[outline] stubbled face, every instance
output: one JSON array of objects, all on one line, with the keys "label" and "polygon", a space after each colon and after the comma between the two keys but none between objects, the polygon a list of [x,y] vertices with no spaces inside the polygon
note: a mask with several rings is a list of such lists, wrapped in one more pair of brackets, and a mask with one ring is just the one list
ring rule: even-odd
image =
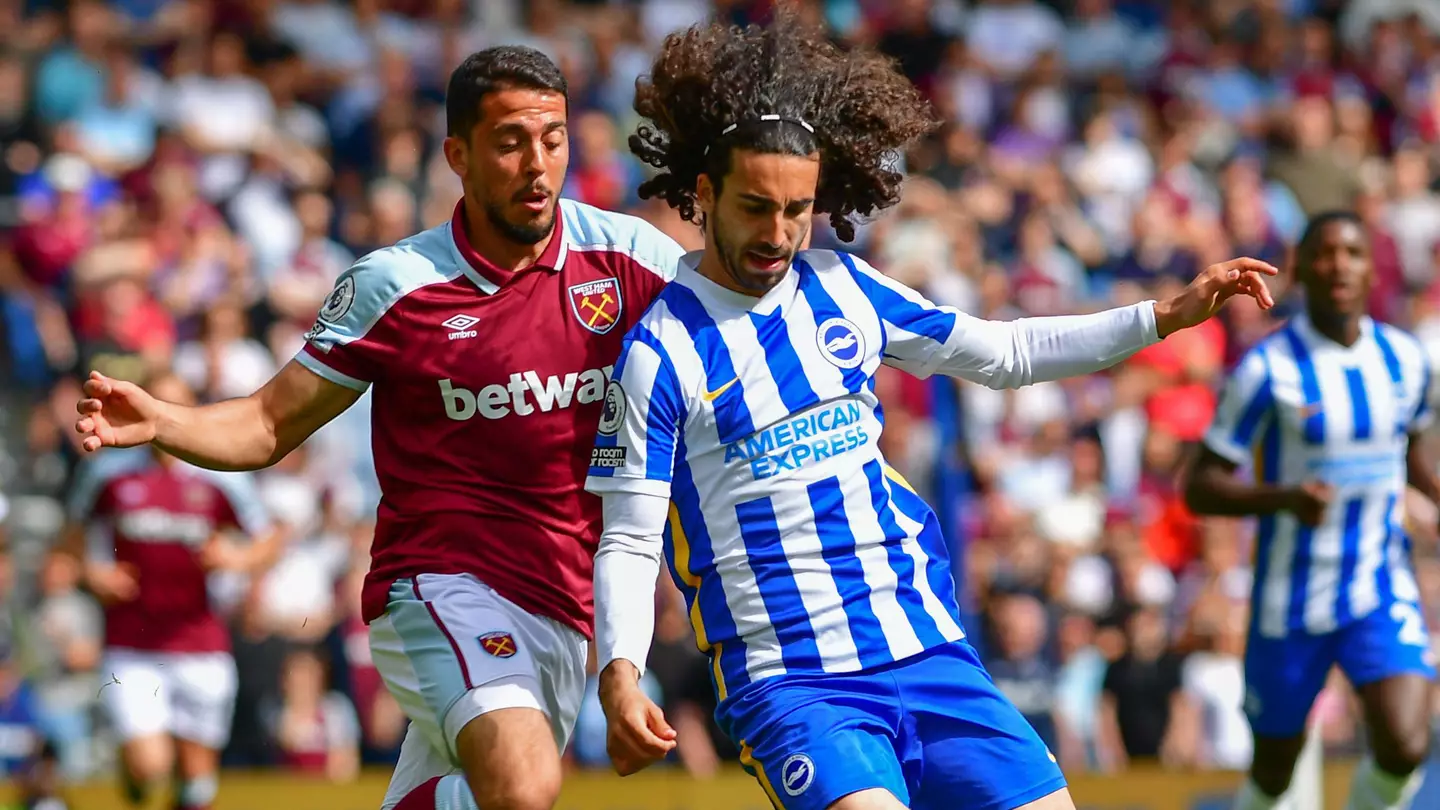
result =
[{"label": "stubbled face", "polygon": [[1297,262],[1298,279],[1304,286],[1308,310],[1315,316],[1322,318],[1353,317],[1366,313],[1373,280],[1373,264],[1368,238],[1356,223],[1342,220],[1327,223]]},{"label": "stubbled face", "polygon": [[760,295],[772,288],[785,276],[796,254],[807,242],[811,227],[820,167],[819,155],[802,156],[736,150],[732,153],[729,173],[722,180],[718,194],[709,177],[702,174],[697,185],[697,199],[706,219],[706,249],[717,257],[726,277],[712,280],[738,292]]},{"label": "stubbled face", "polygon": [[512,242],[528,245],[540,242],[552,232],[559,196],[569,164],[566,97],[555,91],[509,88],[486,94],[481,103],[481,117],[466,139],[454,136],[448,137],[443,145],[449,166],[462,180],[466,197],[479,205],[497,231]]}]

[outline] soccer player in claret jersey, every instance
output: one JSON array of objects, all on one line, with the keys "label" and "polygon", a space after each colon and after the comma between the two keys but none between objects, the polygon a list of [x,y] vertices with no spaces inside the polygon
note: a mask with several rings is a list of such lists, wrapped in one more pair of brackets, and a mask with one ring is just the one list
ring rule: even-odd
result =
[{"label": "soccer player in claret jersey", "polygon": [[801,249],[815,214],[827,215],[842,239],[852,236],[851,214],[872,212],[895,203],[903,177],[891,169],[895,155],[932,124],[915,90],[886,60],[865,50],[838,51],[817,31],[784,16],[766,30],[701,27],[670,36],[637,94],[636,109],[647,120],[631,147],[661,173],[641,187],[704,223],[706,248],[684,258],[675,278],[627,337],[598,431],[587,487],[604,498],[604,529],[596,562],[597,641],[611,757],[623,774],[663,756],[669,742],[663,716],[637,685],[653,633],[652,587],[662,553],[688,601],[698,643],[712,659],[720,722],[776,806],[796,810],[1074,808],[1058,766],[1032,728],[990,681],[961,627],[947,553],[935,514],[884,461],[877,447],[882,425],[873,376],[883,362],[923,377],[938,372],[1000,389],[1100,370],[1176,331],[1210,318],[1230,295],[1246,293],[1272,304],[1261,277],[1275,268],[1246,258],[1209,268],[1178,297],[1084,316],[988,323],[933,304],[847,253]]},{"label": "soccer player in claret jersey", "polygon": [[[1348,810],[1405,810],[1418,787],[1421,765],[1428,757],[1434,665],[1402,517],[1407,482],[1425,496],[1440,502],[1436,466],[1422,447],[1421,434],[1435,418],[1430,400],[1430,368],[1423,348],[1412,336],[1366,316],[1374,273],[1369,242],[1360,219],[1351,212],[1334,212],[1312,219],[1297,248],[1295,274],[1304,291],[1305,310],[1253,348],[1233,370],[1187,487],[1187,501],[1198,514],[1258,515],[1251,624],[1246,657],[1246,710],[1255,739],[1251,776],[1237,799],[1236,810],[1306,810],[1290,800],[1288,788],[1305,739],[1305,721],[1332,668],[1338,665],[1355,687],[1364,706],[1372,754],[1356,770]],[[1252,469],[1249,482],[1234,474],[1242,465]]]},{"label": "soccer player in claret jersey", "polygon": [[[102,706],[120,737],[122,774],[128,798],[138,805],[174,773],[178,778],[173,805],[181,810],[205,810],[216,796],[219,754],[229,737],[238,679],[226,625],[212,610],[207,577],[211,571],[254,572],[271,563],[279,544],[248,473],[218,473],[190,466],[157,449],[89,462],[72,489],[64,547],[81,561],[84,580],[105,608]],[[155,394],[177,403],[191,403],[192,392],[177,378],[168,376],[153,382]]]},{"label": "soccer player in claret jersey", "polygon": [[583,481],[608,377],[625,333],[672,273],[681,249],[644,221],[557,198],[569,163],[565,78],[550,60],[532,48],[498,47],[472,55],[453,72],[448,90],[445,156],[465,189],[451,221],[362,258],[338,280],[301,352],[255,395],[193,409],[163,402],[132,385],[92,374],[77,426],[87,449],[149,442],[201,466],[249,470],[273,463],[372,388],[375,462],[383,494],[362,599],[375,665],[411,722],[384,808],[542,810],[551,807],[560,789],[562,755],[582,700],[593,604],[592,563],[599,533],[599,499],[584,492]]}]

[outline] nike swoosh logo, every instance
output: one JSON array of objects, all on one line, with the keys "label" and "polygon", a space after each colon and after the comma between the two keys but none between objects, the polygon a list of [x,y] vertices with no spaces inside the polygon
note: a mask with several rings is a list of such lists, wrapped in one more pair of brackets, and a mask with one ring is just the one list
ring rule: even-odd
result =
[{"label": "nike swoosh logo", "polygon": [[704,400],[708,402],[713,401],[734,385],[740,380],[737,377],[722,385],[712,391],[708,391],[703,394]]}]

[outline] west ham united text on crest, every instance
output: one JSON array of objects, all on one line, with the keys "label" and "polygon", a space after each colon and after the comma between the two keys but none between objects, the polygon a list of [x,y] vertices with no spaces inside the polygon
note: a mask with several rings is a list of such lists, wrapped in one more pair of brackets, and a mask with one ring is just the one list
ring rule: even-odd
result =
[{"label": "west ham united text on crest", "polygon": [[598,334],[606,334],[619,324],[622,308],[622,302],[620,286],[615,278],[604,278],[572,286],[568,290],[572,309],[582,326]]}]

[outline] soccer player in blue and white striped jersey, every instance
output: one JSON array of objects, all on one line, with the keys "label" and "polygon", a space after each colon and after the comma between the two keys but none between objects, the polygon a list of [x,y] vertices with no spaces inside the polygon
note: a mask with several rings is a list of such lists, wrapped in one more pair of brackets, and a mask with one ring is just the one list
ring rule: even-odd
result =
[{"label": "soccer player in blue and white striped jersey", "polygon": [[[1319,216],[1310,223],[1297,249],[1296,278],[1305,291],[1305,310],[1250,351],[1232,373],[1187,488],[1187,501],[1198,513],[1259,516],[1252,614],[1246,661],[1246,709],[1256,741],[1251,777],[1237,801],[1237,810],[1290,808],[1285,794],[1304,741],[1305,720],[1332,667],[1339,665],[1359,692],[1370,728],[1373,756],[1357,769],[1349,810],[1404,810],[1418,783],[1417,768],[1426,758],[1430,734],[1429,690],[1435,671],[1402,521],[1407,482],[1432,499],[1440,499],[1434,467],[1421,451],[1419,435],[1433,419],[1428,362],[1417,340],[1366,315],[1373,270],[1366,231],[1354,213],[1338,212]],[[1253,471],[1249,482],[1233,475],[1242,466]]]},{"label": "soccer player in blue and white striped jersey", "polygon": [[711,657],[718,718],[777,807],[798,810],[1073,808],[1059,767],[1031,727],[990,681],[960,624],[947,550],[935,514],[885,462],[877,448],[883,422],[873,378],[882,362],[923,377],[941,372],[1001,389],[1098,370],[1213,314],[1229,296],[1245,292],[1271,304],[1260,275],[1275,269],[1250,259],[1210,268],[1179,297],[1083,316],[988,323],[933,304],[847,253],[803,249],[815,211],[849,237],[848,215],[893,204],[901,181],[886,159],[927,128],[928,116],[912,87],[884,61],[863,49],[840,54],[820,34],[785,18],[770,29],[699,28],[670,37],[637,95],[636,109],[649,120],[631,146],[662,173],[642,187],[704,222],[707,249],[684,257],[675,277],[628,336],[607,393],[586,487],[603,498],[604,527],[596,562],[597,641],[611,757],[622,774],[639,769],[672,747],[673,731],[638,686],[653,633],[653,585],[663,555],[687,600],[698,644]]}]

